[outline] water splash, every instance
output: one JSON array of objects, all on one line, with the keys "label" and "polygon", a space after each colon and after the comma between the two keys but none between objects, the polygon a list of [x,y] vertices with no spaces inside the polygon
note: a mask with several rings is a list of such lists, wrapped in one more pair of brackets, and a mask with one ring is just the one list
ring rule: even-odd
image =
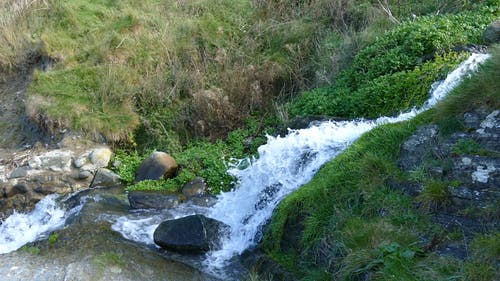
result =
[{"label": "water splash", "polygon": [[444,81],[434,84],[431,90],[431,98],[420,108],[415,108],[396,117],[381,117],[375,120],[329,121],[301,130],[291,130],[286,137],[268,137],[268,143],[258,148],[259,158],[252,161],[250,166],[242,170],[235,168],[228,171],[238,179],[238,186],[234,191],[221,194],[218,198],[218,203],[209,211],[208,216],[221,221],[231,226],[230,232],[223,243],[223,249],[209,253],[206,262],[209,269],[223,268],[233,256],[240,254],[246,249],[256,244],[259,238],[259,232],[262,226],[271,216],[274,209],[285,196],[310,180],[321,166],[340,153],[364,133],[380,125],[408,120],[420,113],[431,108],[442,99],[455,87],[460,83],[464,76],[476,70],[479,64],[485,61],[490,55],[474,54],[448,75]]},{"label": "water splash", "polygon": [[68,211],[60,207],[57,201],[58,195],[53,194],[46,197],[36,204],[35,209],[29,213],[18,213],[16,212],[4,220],[0,226],[0,254],[8,253],[17,250],[27,243],[35,241],[47,235],[51,232],[64,226],[67,218],[81,209],[81,205],[73,208]]}]

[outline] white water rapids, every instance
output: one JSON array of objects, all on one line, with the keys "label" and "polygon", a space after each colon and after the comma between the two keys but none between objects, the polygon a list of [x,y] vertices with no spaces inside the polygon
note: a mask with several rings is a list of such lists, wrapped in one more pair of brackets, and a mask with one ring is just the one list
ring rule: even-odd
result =
[{"label": "white water rapids", "polygon": [[[231,258],[258,242],[260,229],[270,217],[277,204],[287,195],[309,181],[322,165],[340,153],[364,133],[379,125],[407,120],[432,107],[446,96],[448,92],[459,84],[463,77],[476,70],[478,65],[486,60],[490,55],[474,54],[448,75],[446,79],[433,85],[430,98],[422,107],[403,113],[396,117],[381,117],[375,120],[327,121],[306,129],[292,130],[284,137],[268,137],[268,143],[258,148],[259,158],[248,160],[251,164],[243,169],[233,168],[228,171],[238,179],[237,187],[232,191],[219,195],[216,205],[210,208],[192,208],[184,206],[174,210],[159,212],[134,212],[126,216],[107,218],[113,223],[112,228],[130,240],[153,245],[153,233],[158,224],[165,219],[177,218],[195,213],[201,213],[230,225],[231,229],[227,239],[223,243],[222,249],[208,253],[205,263],[210,268],[223,268]],[[54,202],[56,196],[48,196],[38,203],[35,210],[28,214],[15,213],[0,224],[0,254],[16,250],[23,245],[41,238],[49,232],[62,227],[70,213],[74,213],[76,209],[64,210]]]}]

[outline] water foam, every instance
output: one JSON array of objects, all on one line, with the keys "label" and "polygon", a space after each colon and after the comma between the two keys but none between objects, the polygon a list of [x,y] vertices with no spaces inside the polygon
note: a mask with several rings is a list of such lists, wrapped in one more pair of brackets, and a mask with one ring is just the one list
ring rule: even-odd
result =
[{"label": "water foam", "polygon": [[268,137],[268,143],[258,148],[259,158],[251,160],[251,165],[242,170],[235,168],[228,171],[238,179],[238,186],[234,191],[221,194],[216,205],[209,211],[208,216],[221,221],[231,226],[230,232],[225,240],[221,250],[209,252],[206,263],[210,269],[223,268],[232,257],[241,253],[258,242],[260,228],[271,216],[274,209],[285,196],[310,180],[321,166],[340,153],[364,133],[381,124],[393,123],[408,120],[420,113],[431,108],[446,96],[452,89],[458,85],[465,75],[477,70],[478,65],[486,60],[490,55],[474,54],[448,75],[444,81],[434,84],[431,90],[431,97],[421,108],[417,108],[394,117],[381,117],[375,120],[333,121],[324,122],[306,129],[298,130],[291,130],[286,137]]},{"label": "water foam", "polygon": [[64,224],[69,215],[77,211],[77,209],[72,209],[72,212],[68,212],[60,207],[58,205],[57,201],[58,195],[49,195],[36,204],[35,209],[29,213],[14,213],[2,222],[0,226],[0,254],[4,254],[18,249],[26,244],[37,240],[51,232],[64,226]]}]

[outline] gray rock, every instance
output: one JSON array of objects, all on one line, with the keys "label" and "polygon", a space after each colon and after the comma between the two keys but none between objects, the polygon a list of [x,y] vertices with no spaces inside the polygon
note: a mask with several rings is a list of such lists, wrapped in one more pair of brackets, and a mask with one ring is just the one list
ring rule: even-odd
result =
[{"label": "gray rock", "polygon": [[155,151],[146,159],[142,162],[136,173],[135,182],[138,182],[144,180],[157,180],[163,178],[169,178],[173,177],[177,173],[178,165],[175,160],[169,154],[162,152]]},{"label": "gray rock", "polygon": [[99,169],[98,169],[95,176],[94,177],[90,186],[92,188],[99,186],[102,187],[107,187],[116,186],[121,184],[121,177],[110,170],[105,168],[101,168]]},{"label": "gray rock", "polygon": [[59,172],[66,172],[71,170],[72,156],[74,152],[62,150],[54,150],[45,153],[41,155],[35,156],[29,161],[29,166],[33,169],[43,170],[47,170]]},{"label": "gray rock", "polygon": [[211,207],[217,203],[217,199],[215,196],[209,195],[201,195],[203,196],[198,196],[187,198],[186,202],[184,203],[189,203],[197,206],[206,207]]},{"label": "gray rock", "polygon": [[136,209],[169,209],[177,206],[182,203],[184,198],[180,194],[176,194],[157,192],[132,191],[128,193],[128,197],[130,204],[131,208]]},{"label": "gray rock", "polygon": [[184,195],[189,198],[189,197],[200,196],[207,194],[208,189],[204,179],[200,177],[197,177],[183,186],[182,191],[183,195]]},{"label": "gray rock", "polygon": [[500,42],[500,20],[496,20],[488,26],[485,30],[483,34],[483,39],[484,43],[488,44],[492,44]]},{"label": "gray rock", "polygon": [[73,166],[77,168],[81,168],[83,165],[87,164],[88,160],[88,155],[91,153],[87,152],[81,155],[73,161]]},{"label": "gray rock", "polygon": [[226,233],[229,228],[230,227],[221,222],[201,215],[193,215],[185,217],[162,222],[156,229],[154,233],[154,242],[161,247],[170,250],[181,252],[202,253],[211,250],[215,250],[220,248],[221,237]]},{"label": "gray rock", "polygon": [[15,169],[14,169],[9,176],[9,179],[20,178],[26,177],[28,174],[27,168],[25,167],[19,167]]},{"label": "gray rock", "polygon": [[401,157],[397,164],[404,170],[409,171],[417,167],[422,163],[424,159],[429,153],[429,148],[437,143],[438,129],[437,125],[427,125],[419,128],[403,145],[401,151]]}]

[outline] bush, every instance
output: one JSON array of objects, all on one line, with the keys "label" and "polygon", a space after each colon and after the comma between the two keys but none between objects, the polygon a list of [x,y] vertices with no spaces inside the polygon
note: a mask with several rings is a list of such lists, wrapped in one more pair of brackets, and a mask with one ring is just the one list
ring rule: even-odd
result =
[{"label": "bush", "polygon": [[371,45],[360,51],[355,57],[352,66],[340,73],[334,86],[321,88],[306,92],[302,96],[291,103],[289,112],[292,116],[312,114],[317,115],[328,115],[336,117],[364,117],[371,118],[387,114],[393,114],[421,104],[426,99],[432,83],[444,77],[463,57],[449,52],[453,46],[469,43],[480,43],[482,31],[494,18],[499,8],[484,6],[474,11],[463,12],[459,14],[450,14],[442,16],[426,16],[413,21],[406,22],[387,32],[380,37]]}]

